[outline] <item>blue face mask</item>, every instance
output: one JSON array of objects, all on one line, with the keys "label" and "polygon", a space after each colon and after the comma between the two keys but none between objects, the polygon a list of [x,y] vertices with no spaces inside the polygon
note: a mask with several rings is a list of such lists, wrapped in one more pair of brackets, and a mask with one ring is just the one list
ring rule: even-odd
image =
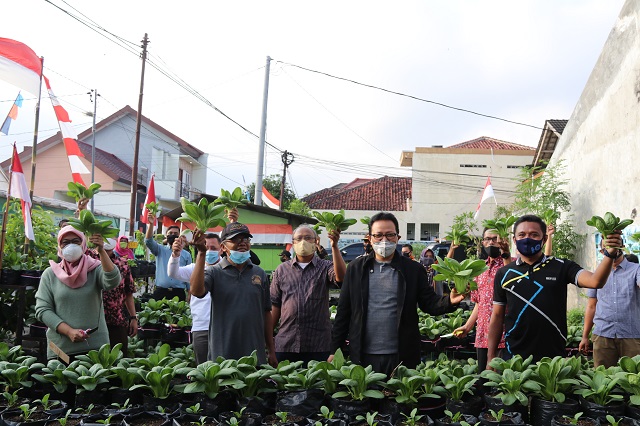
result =
[{"label": "blue face mask", "polygon": [[516,240],[516,247],[519,253],[527,257],[535,255],[541,251],[544,240],[537,240],[529,238],[523,238],[525,239]]},{"label": "blue face mask", "polygon": [[207,250],[206,255],[206,263],[211,264],[213,264],[217,262],[219,258],[219,254],[218,251],[211,250]]},{"label": "blue face mask", "polygon": [[242,264],[246,262],[250,257],[250,251],[243,252],[232,250],[230,250],[229,259],[235,264]]}]

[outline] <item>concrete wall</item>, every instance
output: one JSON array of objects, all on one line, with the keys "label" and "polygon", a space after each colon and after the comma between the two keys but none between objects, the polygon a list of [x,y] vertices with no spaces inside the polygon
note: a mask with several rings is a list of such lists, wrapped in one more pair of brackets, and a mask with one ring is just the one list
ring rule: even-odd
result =
[{"label": "concrete wall", "polygon": [[[637,189],[640,184],[640,150],[638,146],[640,139],[640,36],[639,32],[640,0],[627,0],[622,10],[570,118],[551,160],[552,165],[564,159],[575,218],[576,231],[583,234],[588,233],[587,243],[578,249],[576,261],[587,268],[592,269],[596,267],[595,246],[592,229],[584,223],[594,214],[601,216],[607,211],[611,211],[618,216],[626,218],[634,217],[640,205]],[[578,297],[579,290],[570,285],[569,305],[584,304],[585,299]]]},{"label": "concrete wall", "polygon": [[[406,222],[416,224],[416,234],[420,233],[420,224],[425,223],[439,224],[439,235],[431,235],[431,239],[444,236],[449,230],[456,215],[471,211],[475,211],[480,200],[488,175],[492,176],[492,184],[498,205],[510,205],[513,201],[512,193],[518,182],[516,178],[521,171],[520,167],[529,165],[532,161],[534,151],[497,151],[466,149],[434,148],[417,148],[413,154],[412,171],[413,184],[412,189],[412,209],[405,217]],[[477,220],[481,221],[493,217],[497,202],[491,199],[483,204]],[[424,239],[426,235],[416,235],[415,240]],[[462,167],[462,165],[487,166],[485,167]]]}]

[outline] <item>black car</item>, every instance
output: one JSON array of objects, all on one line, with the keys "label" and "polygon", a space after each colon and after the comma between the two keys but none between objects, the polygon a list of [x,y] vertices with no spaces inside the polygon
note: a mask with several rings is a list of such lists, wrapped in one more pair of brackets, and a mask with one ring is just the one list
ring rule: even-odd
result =
[{"label": "black car", "polygon": [[[342,256],[345,262],[347,263],[364,254],[364,246],[362,242],[354,243],[349,244],[341,249]],[[402,249],[402,244],[398,244],[396,250],[401,253]],[[326,250],[331,256],[331,249],[330,247]]]}]

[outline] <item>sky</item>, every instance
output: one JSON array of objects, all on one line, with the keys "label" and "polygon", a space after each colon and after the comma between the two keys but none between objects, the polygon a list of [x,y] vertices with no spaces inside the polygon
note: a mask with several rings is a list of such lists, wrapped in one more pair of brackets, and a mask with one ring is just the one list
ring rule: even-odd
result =
[{"label": "sky", "polygon": [[[97,119],[103,119],[128,104],[137,109],[140,80],[140,40],[148,32],[150,60],[161,69],[188,84],[206,100],[254,134],[259,135],[267,55],[271,57],[266,140],[276,148],[267,147],[264,175],[282,173],[281,151],[287,150],[295,155],[287,179],[298,197],[359,177],[410,176],[410,169],[400,167],[401,152],[434,145],[447,146],[484,136],[535,147],[546,119],[569,119],[623,5],[623,0],[497,0],[348,1],[189,1],[143,0],[133,1],[23,0],[6,3],[1,36],[20,41],[45,58],[45,72],[63,106],[67,109],[78,134],[91,126],[93,106],[87,91],[98,90]],[[207,192],[212,194],[256,181],[259,140],[147,63],[142,114],[210,155]],[[32,144],[35,98],[24,92],[25,102],[8,136],[0,135],[0,159],[9,158],[13,141],[20,147]],[[470,114],[304,70],[295,65],[447,105],[530,125],[518,125]],[[50,101],[42,99],[39,141],[59,131]],[[0,117],[8,112],[19,89],[0,81]],[[96,32],[67,13],[104,29]],[[119,37],[122,49],[107,32]]]}]

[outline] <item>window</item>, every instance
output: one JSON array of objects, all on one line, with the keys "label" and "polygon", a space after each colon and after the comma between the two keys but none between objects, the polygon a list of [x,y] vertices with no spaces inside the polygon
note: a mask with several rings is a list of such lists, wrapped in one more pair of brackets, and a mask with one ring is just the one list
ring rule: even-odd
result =
[{"label": "window", "polygon": [[487,166],[488,165],[478,164],[460,164],[460,167],[465,168],[486,168]]},{"label": "window", "polygon": [[432,241],[439,237],[439,224],[435,223],[422,223],[420,226],[420,241]]},{"label": "window", "polygon": [[519,169],[524,167],[525,166],[519,165],[507,165],[507,169]]},{"label": "window", "polygon": [[406,239],[409,240],[414,240],[416,239],[415,234],[415,223],[407,223]]}]

